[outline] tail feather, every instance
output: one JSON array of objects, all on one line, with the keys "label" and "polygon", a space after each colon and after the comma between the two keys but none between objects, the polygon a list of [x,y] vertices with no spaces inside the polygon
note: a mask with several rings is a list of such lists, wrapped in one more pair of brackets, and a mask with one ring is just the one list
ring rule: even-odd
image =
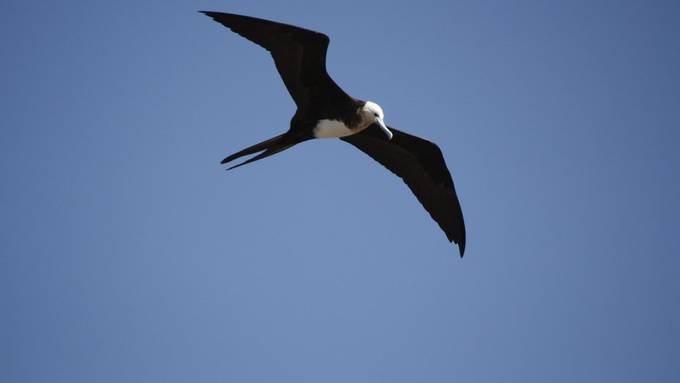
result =
[{"label": "tail feather", "polygon": [[281,139],[285,135],[282,134],[251,146],[238,152],[228,156],[221,161],[221,165],[246,155],[252,154],[266,149],[274,143]]},{"label": "tail feather", "polygon": [[247,164],[267,157],[280,152],[289,148],[296,143],[290,143],[288,144],[282,144],[274,146],[255,156],[245,161],[230,167],[226,170],[230,170]]},{"label": "tail feather", "polygon": [[230,170],[247,164],[267,157],[285,150],[299,143],[307,140],[312,137],[308,137],[299,135],[293,135],[285,133],[269,139],[249,147],[231,155],[222,160],[221,165],[244,156],[262,151],[263,152],[245,161],[230,167],[226,170]]}]

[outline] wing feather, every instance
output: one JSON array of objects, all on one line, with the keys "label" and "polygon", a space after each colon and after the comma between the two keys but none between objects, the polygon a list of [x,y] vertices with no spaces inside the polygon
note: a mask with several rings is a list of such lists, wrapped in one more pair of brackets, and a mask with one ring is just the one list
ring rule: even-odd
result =
[{"label": "wing feather", "polygon": [[290,25],[252,17],[218,12],[200,11],[236,33],[268,50],[272,55],[277,69],[288,91],[300,110],[304,110],[309,107],[316,95],[315,90],[320,89],[324,94],[332,93],[333,96],[348,100],[352,99],[334,83],[326,71],[326,55],[329,39],[325,34]]},{"label": "wing feather", "polygon": [[381,164],[403,180],[424,207],[445,233],[449,241],[456,243],[459,247],[460,257],[464,254],[466,241],[464,220],[459,202],[451,176],[439,147],[430,141],[390,128],[394,135],[392,140],[387,140],[383,132],[376,125],[372,125],[360,133],[341,138],[345,141],[355,146]]}]

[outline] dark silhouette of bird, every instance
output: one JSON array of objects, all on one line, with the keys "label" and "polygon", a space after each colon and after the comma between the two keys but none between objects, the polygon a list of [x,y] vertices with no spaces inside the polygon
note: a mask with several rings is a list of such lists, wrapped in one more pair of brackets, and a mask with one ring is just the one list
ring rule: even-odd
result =
[{"label": "dark silhouette of bird", "polygon": [[328,74],[326,68],[326,55],[329,39],[325,34],[290,25],[252,17],[218,12],[200,11],[238,34],[269,51],[280,75],[297,108],[291,120],[289,129],[284,133],[244,149],[225,158],[223,164],[244,156],[259,153],[249,159],[227,169],[233,169],[278,153],[304,141],[319,138],[339,138],[355,146],[401,178],[445,233],[449,241],[458,244],[460,256],[464,255],[466,239],[464,220],[452,178],[446,165],[441,150],[434,143],[387,126],[384,121],[384,112],[378,104],[353,98],[343,91]]}]

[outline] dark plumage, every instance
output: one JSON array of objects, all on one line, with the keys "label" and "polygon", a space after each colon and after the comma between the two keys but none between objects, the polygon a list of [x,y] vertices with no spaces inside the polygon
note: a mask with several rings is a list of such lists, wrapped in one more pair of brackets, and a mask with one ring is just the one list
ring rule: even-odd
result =
[{"label": "dark plumage", "polygon": [[341,138],[345,141],[355,146],[381,164],[403,180],[424,207],[445,233],[449,241],[458,243],[461,257],[465,252],[466,236],[463,216],[458,200],[453,182],[439,147],[430,141],[390,128],[394,135],[393,140],[386,140],[383,134],[375,125],[372,125],[361,133]]},{"label": "dark plumage", "polygon": [[297,107],[287,132],[228,156],[221,163],[226,163],[246,155],[260,153],[246,161],[229,168],[230,169],[270,156],[309,139],[327,137],[337,137],[353,145],[373,158],[402,179],[445,233],[449,241],[457,243],[462,258],[465,248],[465,230],[463,217],[452,179],[440,150],[434,143],[388,127],[383,123],[383,111],[377,104],[356,99],[346,94],[332,79],[326,71],[326,54],[329,38],[323,34],[294,26],[246,16],[215,12],[202,12],[228,28],[269,51],[273,57],[276,67]]}]

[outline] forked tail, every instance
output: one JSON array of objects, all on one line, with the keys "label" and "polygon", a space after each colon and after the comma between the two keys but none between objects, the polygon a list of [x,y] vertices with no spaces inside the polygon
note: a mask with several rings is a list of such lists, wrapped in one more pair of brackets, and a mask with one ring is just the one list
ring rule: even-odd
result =
[{"label": "forked tail", "polygon": [[264,141],[244,149],[227,157],[221,161],[221,165],[244,156],[262,151],[263,152],[245,161],[230,167],[226,170],[230,170],[247,164],[267,157],[285,150],[299,143],[311,138],[298,135],[292,135],[288,132]]}]

